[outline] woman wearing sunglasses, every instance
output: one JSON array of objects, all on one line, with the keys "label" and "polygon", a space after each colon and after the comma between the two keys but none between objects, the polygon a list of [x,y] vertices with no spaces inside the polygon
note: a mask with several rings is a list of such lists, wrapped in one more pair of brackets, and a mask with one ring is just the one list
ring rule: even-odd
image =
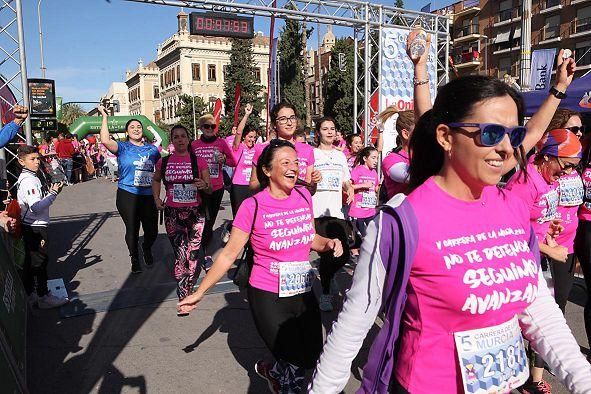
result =
[{"label": "woman wearing sunglasses", "polygon": [[210,175],[211,186],[213,191],[210,197],[205,204],[205,222],[200,250],[204,257],[202,263],[205,269],[209,268],[213,262],[211,256],[207,255],[207,250],[213,231],[213,229],[221,203],[224,191],[223,171],[222,170],[224,163],[232,168],[236,164],[231,149],[223,139],[218,137],[216,130],[218,130],[214,116],[210,114],[206,114],[199,118],[198,123],[201,134],[200,138],[191,143],[191,148],[197,158],[204,159],[207,163]]},{"label": "woman wearing sunglasses", "polygon": [[191,311],[203,298],[204,294],[220,280],[230,268],[249,239],[254,253],[254,264],[249,278],[248,301],[258,332],[275,358],[273,366],[261,360],[256,362],[255,371],[267,381],[272,393],[298,393],[304,378],[305,369],[313,369],[322,347],[322,323],[317,300],[311,289],[315,274],[309,262],[309,255],[311,250],[321,253],[331,252],[336,258],[343,254],[342,243],[337,239],[328,239],[315,233],[311,194],[304,188],[295,186],[299,170],[298,156],[292,144],[283,140],[272,140],[262,152],[257,165],[258,178],[261,184],[262,190],[242,203],[234,220],[230,239],[203,280],[197,291],[180,302],[178,308],[181,313]]},{"label": "woman wearing sunglasses", "polygon": [[[497,79],[483,76],[468,76],[454,80],[441,88],[431,110],[426,68],[428,49],[415,62],[415,110],[420,117],[411,138],[410,193],[405,199],[402,194],[374,219],[363,242],[351,289],[328,338],[310,386],[310,393],[339,393],[347,383],[351,364],[380,310],[384,310],[384,323],[373,344],[363,373],[362,392],[373,393],[477,392],[483,386],[487,392],[506,392],[523,384],[529,377],[522,336],[527,338],[546,360],[571,392],[583,392],[591,386],[591,372],[576,343],[539,270],[536,238],[531,228],[529,210],[520,198],[496,187],[501,177],[519,162],[525,170],[525,154],[542,136],[560,100],[551,95],[532,119],[528,131],[519,126],[524,120],[522,97],[516,91]],[[558,65],[556,88],[564,91],[573,78],[574,62],[570,59]],[[418,32],[412,32],[408,47]]]}]

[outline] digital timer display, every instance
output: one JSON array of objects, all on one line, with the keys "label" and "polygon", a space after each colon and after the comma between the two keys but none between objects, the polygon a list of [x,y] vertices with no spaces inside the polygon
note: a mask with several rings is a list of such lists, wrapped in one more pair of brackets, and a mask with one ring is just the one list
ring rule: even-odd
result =
[{"label": "digital timer display", "polygon": [[193,35],[218,36],[226,37],[249,38],[254,37],[254,18],[250,17],[235,16],[231,14],[207,12],[205,13],[199,13],[193,12],[190,16],[190,33]]}]

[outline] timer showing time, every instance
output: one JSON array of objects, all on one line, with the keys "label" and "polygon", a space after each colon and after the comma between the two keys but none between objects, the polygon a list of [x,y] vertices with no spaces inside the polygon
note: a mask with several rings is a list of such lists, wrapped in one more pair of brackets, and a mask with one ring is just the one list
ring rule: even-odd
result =
[{"label": "timer showing time", "polygon": [[254,18],[238,16],[230,14],[210,12],[201,13],[193,12],[190,16],[190,33],[193,35],[218,36],[226,37],[249,38],[254,37]]}]

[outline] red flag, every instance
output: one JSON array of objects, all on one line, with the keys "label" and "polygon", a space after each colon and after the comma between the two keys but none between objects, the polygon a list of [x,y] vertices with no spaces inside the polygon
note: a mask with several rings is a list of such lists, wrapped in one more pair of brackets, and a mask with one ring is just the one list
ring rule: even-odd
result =
[{"label": "red flag", "polygon": [[234,122],[233,126],[235,127],[238,126],[239,120],[240,101],[241,99],[241,88],[240,84],[237,84],[236,87],[234,105]]},{"label": "red flag", "polygon": [[222,107],[222,102],[220,98],[218,98],[215,103],[214,108],[213,114],[216,121],[216,126],[217,124],[216,130],[219,130],[219,126],[220,122]]}]

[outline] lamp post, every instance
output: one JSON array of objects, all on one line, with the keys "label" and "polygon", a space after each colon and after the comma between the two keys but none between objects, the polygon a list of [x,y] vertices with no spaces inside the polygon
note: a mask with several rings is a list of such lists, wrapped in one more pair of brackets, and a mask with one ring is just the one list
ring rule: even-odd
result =
[{"label": "lamp post", "polygon": [[42,25],[41,20],[41,13],[40,8],[42,0],[38,0],[37,10],[38,12],[38,22],[39,36],[40,56],[41,68],[40,66],[42,78],[45,78],[45,73],[46,69],[44,63],[43,41]]},{"label": "lamp post", "polygon": [[191,82],[192,103],[192,108],[193,126],[194,137],[196,140],[197,136],[196,120],[195,113],[194,92],[193,86],[193,82]]}]

